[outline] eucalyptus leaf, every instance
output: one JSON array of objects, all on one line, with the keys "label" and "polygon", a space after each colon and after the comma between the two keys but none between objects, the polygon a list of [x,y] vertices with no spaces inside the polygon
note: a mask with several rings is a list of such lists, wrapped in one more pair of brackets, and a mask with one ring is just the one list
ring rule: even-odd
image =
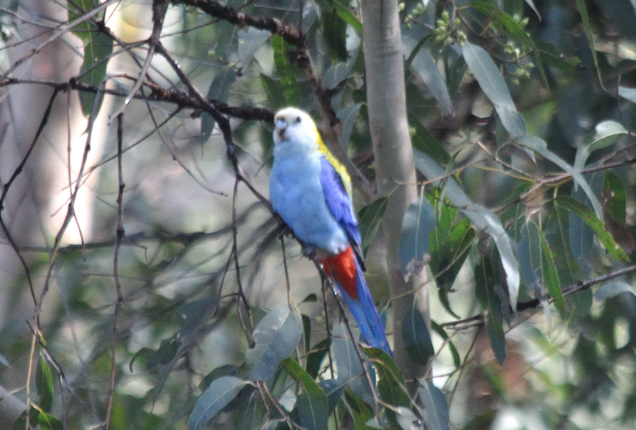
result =
[{"label": "eucalyptus leaf", "polygon": [[[469,218],[475,227],[491,235],[497,247],[506,276],[507,285],[512,309],[516,309],[517,298],[519,289],[520,277],[518,263],[514,253],[512,241],[506,232],[501,222],[492,211],[472,201],[463,191],[452,177],[444,178],[444,194],[465,216]],[[432,181],[446,176],[445,172],[436,162],[426,155],[414,149],[416,168],[428,179]],[[441,181],[439,180],[432,185],[441,186]]]},{"label": "eucalyptus leaf", "polygon": [[428,430],[450,430],[449,422],[450,420],[448,404],[442,392],[428,380],[424,380],[418,391],[418,393],[424,407],[424,412],[423,417]]},{"label": "eucalyptus leaf", "polygon": [[429,259],[429,235],[435,228],[436,219],[435,214],[435,210],[425,197],[422,196],[415,199],[409,206],[403,218],[398,251],[398,256],[403,277],[407,283],[411,276],[416,275],[422,270]]},{"label": "eucalyptus leaf", "polygon": [[536,152],[553,163],[572,176],[573,181],[582,188],[593,207],[597,217],[602,219],[602,209],[599,201],[589,184],[580,172],[566,162],[554,153],[548,149],[546,142],[535,136],[523,136],[515,139],[517,143],[521,144],[524,147]]},{"label": "eucalyptus leaf", "polygon": [[201,430],[228,404],[234,399],[248,382],[232,376],[227,376],[216,379],[197,401],[188,421],[188,426],[190,430]]},{"label": "eucalyptus leaf", "polygon": [[618,92],[619,96],[620,96],[632,102],[632,103],[636,103],[636,89],[622,86],[618,86]]},{"label": "eucalyptus leaf", "polygon": [[614,144],[618,138],[628,134],[628,131],[619,123],[615,121],[609,120],[597,124],[594,132],[584,138],[577,150],[574,165],[574,169],[581,171],[585,166],[587,160],[591,153],[599,149],[605,148]]},{"label": "eucalyptus leaf", "polygon": [[522,117],[517,111],[507,86],[496,65],[488,53],[480,46],[465,42],[462,50],[465,61],[472,72],[484,93],[493,104],[501,120],[504,127],[510,134],[514,138],[526,135],[527,133],[525,123]]},{"label": "eucalyptus leaf", "polygon": [[269,312],[259,323],[256,327],[253,334],[255,345],[254,349],[249,349],[246,354],[246,362],[251,368],[248,374],[248,378],[255,381],[268,381],[273,377],[280,363],[294,351],[301,339],[303,327],[300,315],[294,310],[290,310],[287,305],[280,305]]},{"label": "eucalyptus leaf", "polygon": [[602,301],[609,298],[614,297],[620,294],[625,293],[629,293],[635,295],[634,289],[631,284],[624,281],[615,281],[602,285],[594,294],[594,299],[597,301]]}]

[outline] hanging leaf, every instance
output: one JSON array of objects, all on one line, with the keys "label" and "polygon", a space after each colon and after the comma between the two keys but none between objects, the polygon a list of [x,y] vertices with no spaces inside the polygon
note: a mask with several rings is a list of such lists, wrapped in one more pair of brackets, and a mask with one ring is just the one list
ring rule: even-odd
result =
[{"label": "hanging leaf", "polygon": [[418,391],[424,409],[422,414],[428,430],[450,430],[449,421],[450,421],[448,404],[442,392],[428,380],[423,380]]},{"label": "hanging leaf", "polygon": [[248,374],[248,378],[255,381],[268,381],[273,377],[280,363],[294,351],[301,339],[303,327],[301,317],[295,310],[291,312],[287,305],[280,305],[269,312],[259,323],[255,329],[253,335],[255,347],[246,352],[246,363],[251,369]]},{"label": "hanging leaf", "polygon": [[285,101],[288,106],[300,106],[302,100],[300,90],[297,80],[298,67],[295,63],[290,63],[289,56],[290,47],[281,36],[275,35],[272,39],[272,46],[274,50],[274,62],[279,75]]},{"label": "hanging leaf", "polygon": [[430,258],[429,253],[429,235],[435,228],[436,217],[434,207],[422,196],[415,199],[409,206],[402,221],[398,252],[398,257],[402,274],[406,283],[414,275],[419,274]]},{"label": "hanging leaf", "polygon": [[317,383],[313,379],[298,363],[291,359],[287,358],[283,362],[286,371],[293,379],[301,383],[303,387],[303,392],[298,395],[297,406],[301,425],[305,428],[312,430],[321,430],[327,428],[329,413],[328,403],[325,394]]},{"label": "hanging leaf", "polygon": [[411,65],[412,69],[419,75],[435,99],[439,104],[443,115],[450,116],[454,115],[453,105],[444,78],[441,74],[435,61],[424,47],[416,40],[403,35],[403,43],[406,51],[414,51],[415,55],[409,54],[412,58]]},{"label": "hanging leaf", "polygon": [[525,147],[539,154],[553,163],[572,176],[574,183],[582,188],[593,207],[597,217],[602,219],[602,209],[599,201],[592,189],[581,173],[558,156],[548,149],[546,142],[535,136],[521,136],[523,137],[516,138],[515,141]]},{"label": "hanging leaf", "polygon": [[614,297],[620,294],[625,293],[629,293],[636,296],[634,289],[631,284],[623,281],[615,281],[602,285],[594,294],[594,299],[597,301],[602,301],[609,298]]},{"label": "hanging leaf", "polygon": [[591,228],[605,248],[612,256],[619,260],[627,262],[629,259],[622,249],[617,244],[607,230],[605,230],[603,223],[586,205],[571,197],[567,196],[560,196],[555,199],[555,204],[556,204],[570,211],[582,220],[587,226]]},{"label": "hanging leaf", "polygon": [[414,362],[426,365],[435,352],[433,346],[430,334],[425,321],[414,302],[409,308],[405,314],[402,325],[402,338],[403,346],[406,350],[408,355]]},{"label": "hanging leaf", "polygon": [[431,324],[432,330],[442,337],[448,346],[452,354],[453,360],[455,367],[460,367],[461,361],[458,350],[456,348],[452,340],[449,340],[449,337],[444,330],[442,326],[432,321]]},{"label": "hanging leaf", "polygon": [[487,15],[492,21],[496,23],[503,33],[532,50],[536,60],[536,64],[545,86],[549,87],[548,81],[543,68],[541,54],[531,37],[518,22],[514,20],[511,16],[489,3],[481,1],[474,1],[469,4],[469,6]]},{"label": "hanging leaf", "polygon": [[501,303],[495,291],[495,286],[497,280],[493,273],[490,260],[484,257],[475,268],[475,292],[483,311],[485,312],[486,331],[494,354],[499,364],[503,364],[506,358],[506,351],[505,336],[503,328]]},{"label": "hanging leaf", "polygon": [[337,113],[337,117],[341,122],[342,126],[341,128],[341,132],[339,137],[341,145],[346,149],[348,146],[351,135],[360,109],[363,103],[358,103],[344,108]]},{"label": "hanging leaf", "polygon": [[54,393],[53,384],[53,377],[50,369],[43,354],[40,354],[36,371],[36,387],[39,398],[38,406],[43,412],[47,413],[51,411]]},{"label": "hanging leaf", "polygon": [[574,165],[574,169],[581,171],[585,166],[587,160],[591,153],[599,149],[605,148],[614,144],[618,138],[628,134],[628,132],[620,123],[610,120],[599,123],[595,128],[595,132],[585,137],[578,148],[576,154]]},{"label": "hanging leaf", "polygon": [[[449,200],[470,220],[476,228],[484,231],[492,237],[497,247],[506,276],[507,285],[512,308],[516,309],[517,298],[519,289],[520,277],[518,263],[512,248],[512,242],[500,221],[492,211],[478,204],[472,202],[451,176],[444,179],[444,195]],[[414,150],[416,168],[430,180],[446,177],[445,171],[433,160],[421,152]],[[439,180],[433,186],[442,186]]]},{"label": "hanging leaf", "polygon": [[188,421],[188,426],[190,430],[201,430],[228,404],[234,399],[248,382],[232,376],[227,376],[216,379],[197,401]]},{"label": "hanging leaf", "polygon": [[636,103],[636,89],[622,86],[618,86],[618,92],[619,96],[620,96],[632,102],[632,103]]},{"label": "hanging leaf", "polygon": [[239,30],[237,34],[238,38],[238,45],[237,50],[243,69],[248,69],[256,52],[261,48],[271,35],[269,31],[257,29],[253,27],[247,27],[249,28]]},{"label": "hanging leaf", "polygon": [[[220,69],[210,85],[207,95],[207,99],[216,102],[224,103],[227,101],[231,87],[234,83],[236,78],[236,73],[233,67],[229,66]],[[215,124],[215,120],[207,113],[203,111],[201,118],[201,138],[202,142],[207,142],[213,131]]]},{"label": "hanging leaf", "polygon": [[600,85],[604,90],[603,80],[602,76],[599,62],[594,40],[594,36],[588,13],[587,7],[584,0],[576,0],[577,5],[580,13],[584,31],[586,35],[588,42],[590,50],[597,73]]},{"label": "hanging leaf", "polygon": [[476,79],[484,93],[492,103],[501,120],[503,125],[513,138],[523,136],[527,134],[526,127],[522,116],[518,113],[506,84],[490,55],[480,46],[465,42],[463,48],[463,55],[466,62]]},{"label": "hanging leaf", "polygon": [[373,241],[380,227],[383,215],[386,209],[388,202],[388,198],[384,197],[381,197],[369,205],[364,207],[358,212],[359,226],[362,240],[361,241],[361,247],[365,256],[369,247]]}]

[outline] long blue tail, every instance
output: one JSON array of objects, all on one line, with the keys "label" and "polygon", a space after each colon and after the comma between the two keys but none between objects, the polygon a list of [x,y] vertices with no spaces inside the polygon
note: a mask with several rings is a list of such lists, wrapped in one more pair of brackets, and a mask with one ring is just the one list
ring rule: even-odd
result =
[{"label": "long blue tail", "polygon": [[380,348],[392,356],[383,325],[366,283],[363,273],[357,261],[355,261],[356,269],[356,279],[358,298],[356,299],[352,298],[336,279],[336,283],[339,289],[365,340],[373,347]]}]

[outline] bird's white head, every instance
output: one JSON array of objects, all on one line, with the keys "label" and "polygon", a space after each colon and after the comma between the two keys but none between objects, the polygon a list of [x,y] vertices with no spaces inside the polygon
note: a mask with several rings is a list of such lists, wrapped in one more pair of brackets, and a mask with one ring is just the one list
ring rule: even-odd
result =
[{"label": "bird's white head", "polygon": [[295,143],[317,145],[320,138],[316,125],[311,117],[305,112],[297,108],[291,107],[287,107],[277,112],[275,116],[275,128],[273,133],[273,137],[275,144],[285,141],[295,142]]}]

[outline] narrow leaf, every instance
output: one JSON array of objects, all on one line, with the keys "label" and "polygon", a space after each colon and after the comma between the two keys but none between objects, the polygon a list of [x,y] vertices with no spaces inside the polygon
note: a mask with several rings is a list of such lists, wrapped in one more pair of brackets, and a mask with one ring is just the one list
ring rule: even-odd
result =
[{"label": "narrow leaf", "polygon": [[425,197],[422,196],[415,199],[408,208],[403,218],[399,244],[398,255],[401,270],[406,283],[414,275],[419,274],[429,259],[429,235],[435,228],[436,217],[434,208]]},{"label": "narrow leaf", "polygon": [[593,60],[597,73],[601,87],[604,89],[603,80],[596,50],[594,41],[594,37],[585,0],[576,0],[577,5],[580,13],[583,25],[584,31],[586,35]]},{"label": "narrow leaf", "polygon": [[255,347],[246,352],[246,363],[252,368],[248,374],[248,379],[266,381],[273,377],[281,361],[289,356],[295,349],[301,339],[303,327],[301,317],[295,310],[291,312],[287,305],[280,305],[268,313],[259,323],[253,333]]},{"label": "narrow leaf", "polygon": [[348,147],[349,142],[357,116],[362,105],[362,103],[358,103],[347,107],[341,110],[337,113],[337,117],[341,122],[342,125],[339,139],[341,144],[344,148]]},{"label": "narrow leaf", "polygon": [[260,80],[268,100],[270,108],[274,110],[278,110],[286,105],[285,96],[284,98],[282,87],[280,83],[267,76],[263,74],[260,74]]},{"label": "narrow leaf", "polygon": [[627,262],[629,259],[622,249],[618,245],[604,227],[602,221],[584,204],[571,197],[565,196],[561,196],[554,200],[556,204],[565,208],[577,216],[589,226],[594,232],[607,251],[618,260]]},{"label": "narrow leaf", "polygon": [[492,20],[497,23],[504,33],[532,50],[535,56],[537,66],[544,83],[549,88],[547,79],[542,65],[541,54],[530,35],[525,31],[523,27],[508,14],[500,10],[492,4],[481,1],[475,1],[468,4],[473,8],[487,15]]},{"label": "narrow leaf", "polygon": [[556,257],[553,253],[551,248],[548,243],[543,232],[540,231],[541,245],[542,253],[543,257],[542,262],[542,271],[544,282],[551,297],[555,299],[556,306],[560,309],[564,311],[565,305],[561,290],[561,284],[557,267]]},{"label": "narrow leaf", "polygon": [[632,103],[636,103],[636,89],[622,86],[618,86],[618,92],[619,96],[620,96],[632,102]]},{"label": "narrow leaf", "polygon": [[188,426],[190,430],[199,430],[203,428],[228,404],[234,399],[248,382],[238,378],[230,376],[227,376],[216,379],[197,401],[188,421]]},{"label": "narrow leaf", "polygon": [[590,154],[594,151],[613,145],[619,137],[629,134],[628,132],[619,122],[609,120],[599,123],[595,128],[595,132],[585,137],[577,150],[574,164],[574,168],[579,171],[583,169]]},{"label": "narrow leaf", "polygon": [[614,297],[620,294],[625,293],[630,293],[636,295],[632,286],[628,283],[624,281],[615,281],[602,285],[594,294],[594,299],[597,301],[602,301],[609,298]]},{"label": "narrow leaf", "polygon": [[429,430],[450,430],[449,423],[449,410],[447,402],[442,392],[429,381],[425,379],[418,391],[421,400],[424,407],[424,420]]},{"label": "narrow leaf", "polygon": [[581,173],[551,151],[547,147],[546,142],[535,136],[523,136],[515,139],[516,142],[529,149],[540,154],[542,156],[558,166],[563,170],[572,176],[574,183],[581,187],[590,201],[598,218],[602,218],[602,209],[599,201],[592,189]]},{"label": "narrow leaf", "polygon": [[[512,308],[516,309],[517,298],[519,289],[520,277],[518,263],[513,251],[511,240],[497,216],[490,210],[478,204],[472,202],[459,186],[453,178],[444,178],[444,192],[446,197],[472,222],[475,227],[488,233],[494,240],[500,255],[501,261],[506,274],[506,279]],[[444,170],[434,161],[426,155],[418,151],[414,150],[416,168],[431,181],[445,176]],[[438,180],[435,186],[442,186]]]},{"label": "narrow leaf", "polygon": [[403,346],[406,350],[409,356],[414,362],[426,365],[435,352],[433,346],[429,331],[421,314],[413,302],[406,313],[402,325],[402,338]]},{"label": "narrow leaf", "polygon": [[460,355],[453,342],[449,338],[449,337],[444,330],[442,326],[432,321],[431,323],[432,329],[446,341],[448,340],[447,345],[448,345],[452,355],[455,367],[459,367],[461,363]]},{"label": "narrow leaf", "polygon": [[365,254],[373,241],[380,227],[383,215],[386,209],[388,202],[388,198],[382,197],[369,205],[362,208],[358,213],[359,223],[359,227],[361,235],[361,245],[362,249]]},{"label": "narrow leaf", "polygon": [[50,412],[53,401],[54,390],[53,389],[53,379],[51,371],[43,355],[40,354],[36,371],[36,388],[39,396],[39,400],[38,404],[41,410],[46,413]]},{"label": "narrow leaf", "polygon": [[[420,47],[418,50],[411,63],[412,67],[422,79],[433,96],[439,104],[443,115],[449,116],[454,114],[452,103],[444,78],[441,74],[435,62],[426,49]],[[412,45],[416,45],[416,41],[412,41],[405,38],[407,43]]]},{"label": "narrow leaf", "polygon": [[283,361],[283,365],[290,376],[302,384],[304,390],[298,397],[297,404],[301,425],[305,428],[312,430],[321,430],[327,428],[327,424],[329,413],[327,400],[325,394],[319,386],[313,379],[298,363],[293,360],[288,358]]},{"label": "narrow leaf", "polygon": [[242,29],[238,31],[238,53],[243,69],[247,69],[249,66],[255,54],[258,50],[268,39],[272,35],[269,31],[257,29],[253,27],[249,27],[246,29]]},{"label": "narrow leaf", "polygon": [[[223,103],[227,101],[231,87],[234,83],[236,78],[236,73],[233,67],[228,66],[220,69],[210,85],[207,95],[207,99]],[[215,121],[209,114],[204,112],[201,117],[201,138],[202,142],[207,142],[211,135],[215,125]]]},{"label": "narrow leaf", "polygon": [[509,91],[504,80],[491,57],[484,49],[477,45],[465,41],[462,53],[468,66],[473,73],[481,88],[484,93],[493,104],[501,120],[503,125],[512,137],[517,137],[527,135],[526,127],[523,118],[517,111]]},{"label": "narrow leaf", "polygon": [[300,89],[296,78],[298,66],[294,63],[292,64],[289,60],[288,54],[289,46],[280,35],[275,35],[272,39],[272,46],[274,50],[274,62],[281,79],[281,83],[286,104],[292,106],[299,106],[301,103],[301,98]]}]

